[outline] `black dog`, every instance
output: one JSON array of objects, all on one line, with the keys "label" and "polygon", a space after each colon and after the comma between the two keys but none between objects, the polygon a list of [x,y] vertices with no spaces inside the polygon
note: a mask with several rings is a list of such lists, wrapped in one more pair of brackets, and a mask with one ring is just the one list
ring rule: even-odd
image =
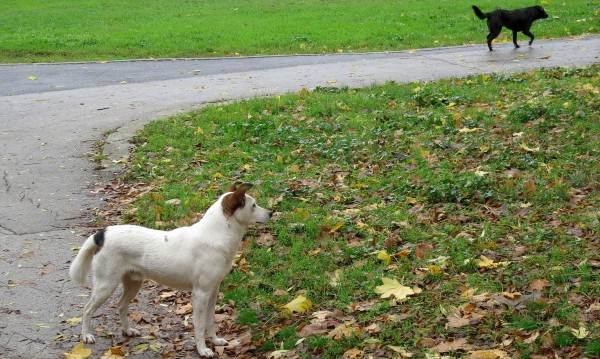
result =
[{"label": "black dog", "polygon": [[487,43],[490,51],[493,51],[492,46],[492,42],[500,33],[503,26],[513,31],[513,42],[516,48],[520,47],[517,43],[517,32],[521,31],[530,38],[529,45],[531,45],[534,39],[534,35],[529,31],[533,22],[539,19],[546,19],[548,15],[541,6],[534,6],[510,11],[508,10],[498,9],[488,13],[483,13],[478,7],[473,5],[472,7],[477,17],[481,19],[487,19],[487,24],[490,32],[487,36]]}]

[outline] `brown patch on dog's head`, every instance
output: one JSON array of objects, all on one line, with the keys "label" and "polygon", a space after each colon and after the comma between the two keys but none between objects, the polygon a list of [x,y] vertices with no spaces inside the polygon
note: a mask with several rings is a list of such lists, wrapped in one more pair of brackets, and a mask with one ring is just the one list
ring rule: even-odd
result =
[{"label": "brown patch on dog's head", "polygon": [[245,203],[245,197],[246,191],[252,187],[253,185],[249,183],[241,183],[237,182],[228,189],[228,192],[232,192],[225,196],[222,200],[222,208],[224,213],[227,217],[231,217],[237,209],[244,207]]}]

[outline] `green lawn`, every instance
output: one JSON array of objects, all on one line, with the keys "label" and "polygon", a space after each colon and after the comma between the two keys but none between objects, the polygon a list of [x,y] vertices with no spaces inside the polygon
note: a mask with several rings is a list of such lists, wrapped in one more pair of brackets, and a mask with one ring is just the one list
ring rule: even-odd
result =
[{"label": "green lawn", "polygon": [[[363,0],[307,0],[303,1],[281,0],[277,1],[249,0],[245,1],[219,0],[192,1],[188,0],[165,1],[161,0],[88,0],[84,1],[50,0],[44,1],[21,0],[0,2],[0,62],[42,62],[121,59],[254,55],[380,51],[484,43],[487,30],[485,22],[476,18],[471,9],[472,0],[421,0],[417,1]],[[587,0],[564,1],[535,1],[527,5],[542,4],[550,15],[548,19],[537,22],[531,31],[540,39],[599,32],[599,3]],[[497,1],[482,0],[476,3],[486,12],[498,7]],[[507,0],[502,3],[503,8],[523,7],[523,1]],[[509,41],[510,35],[507,31],[498,41]]]},{"label": "green lawn", "polygon": [[[123,182],[123,195],[117,203],[130,203],[122,220],[165,229],[191,224],[233,180],[255,183],[252,193],[262,205],[280,211],[275,221],[250,231],[241,254],[222,287],[219,330],[235,342],[224,352],[234,358],[249,350],[250,357],[262,357],[281,349],[289,357],[315,358],[394,357],[403,352],[421,358],[438,353],[452,357],[493,358],[531,358],[535,355],[566,357],[600,356],[599,285],[600,117],[600,65],[587,68],[541,70],[526,74],[494,74],[426,83],[388,84],[360,89],[319,88],[314,91],[210,106],[202,110],[156,122],[135,137],[136,148]],[[170,295],[169,289],[147,285],[143,296],[163,305],[159,318],[138,307],[135,317],[144,333],[161,326],[162,338],[144,339],[162,354],[194,352],[191,329],[180,324],[191,300],[187,294]],[[390,290],[416,292],[403,300],[378,294],[384,279],[393,281]],[[123,342],[114,341],[127,352],[146,350],[139,341]],[[291,312],[283,306],[303,296],[311,301]]]}]

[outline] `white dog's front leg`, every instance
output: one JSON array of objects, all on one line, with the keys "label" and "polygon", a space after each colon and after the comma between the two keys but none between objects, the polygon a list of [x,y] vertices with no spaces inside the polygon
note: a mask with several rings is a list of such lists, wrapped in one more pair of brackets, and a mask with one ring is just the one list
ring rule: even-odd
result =
[{"label": "white dog's front leg", "polygon": [[220,285],[218,285],[213,291],[211,295],[210,300],[206,314],[207,336],[211,338],[211,342],[216,346],[224,346],[228,345],[228,341],[222,337],[218,337],[216,332],[215,325],[215,312],[217,299]]},{"label": "white dog's front leg", "polygon": [[207,312],[210,301],[210,294],[201,289],[193,289],[193,308],[194,328],[195,338],[199,355],[205,357],[214,357],[214,354],[212,350],[206,347],[205,340],[206,324]]}]

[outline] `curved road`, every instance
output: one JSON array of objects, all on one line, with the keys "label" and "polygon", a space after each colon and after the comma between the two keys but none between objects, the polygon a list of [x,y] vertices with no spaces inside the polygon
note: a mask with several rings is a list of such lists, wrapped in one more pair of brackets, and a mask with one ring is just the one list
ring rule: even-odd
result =
[{"label": "curved road", "polygon": [[[74,252],[71,248],[80,244],[89,231],[86,225],[91,210],[103,207],[102,195],[90,193],[95,184],[110,180],[111,171],[96,171],[89,157],[93,144],[108,131],[117,130],[110,136],[107,150],[111,160],[118,160],[127,154],[126,140],[139,128],[150,121],[219,101],[277,94],[324,86],[362,87],[387,81],[407,82],[494,72],[524,72],[535,68],[565,66],[577,67],[600,62],[600,35],[576,38],[536,41],[533,47],[512,48],[512,44],[499,44],[492,53],[483,45],[371,54],[178,60],[128,61],[95,63],[0,65],[0,358],[56,358],[73,347],[80,326],[65,323],[66,319],[82,316],[80,307],[87,299],[77,296],[88,291],[73,286],[68,279],[68,265]],[[99,342],[94,348],[94,353],[106,352],[111,342]],[[64,334],[67,340],[55,336]]]}]

